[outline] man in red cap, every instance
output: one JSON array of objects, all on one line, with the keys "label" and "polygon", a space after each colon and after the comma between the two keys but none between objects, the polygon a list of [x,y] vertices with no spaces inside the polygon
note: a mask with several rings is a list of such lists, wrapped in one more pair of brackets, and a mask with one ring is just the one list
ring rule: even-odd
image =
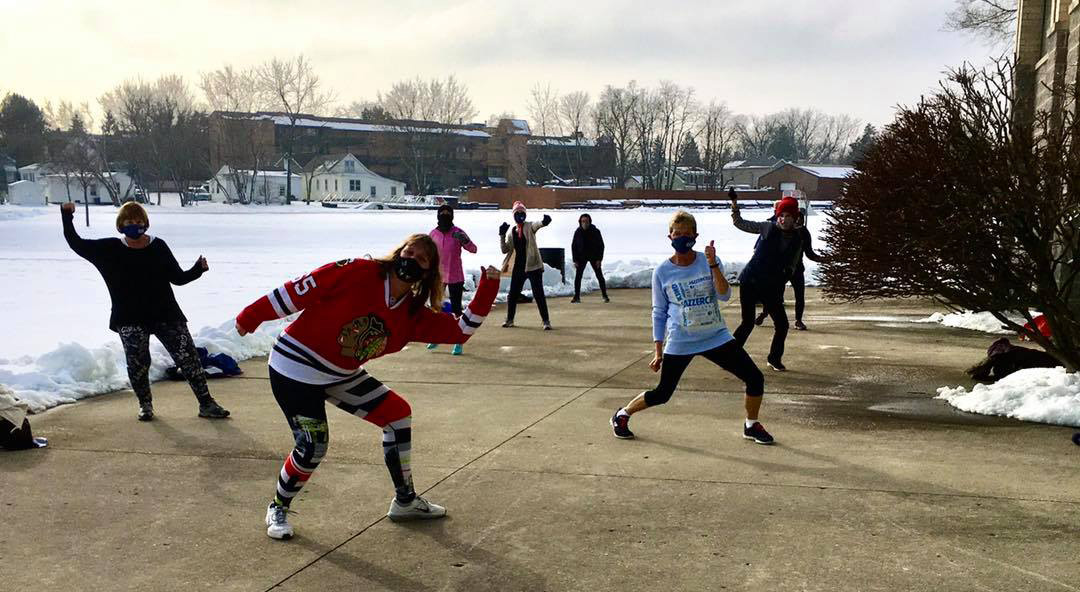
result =
[{"label": "man in red cap", "polygon": [[774,333],[767,361],[771,368],[778,371],[787,370],[782,361],[786,337],[789,327],[783,300],[783,287],[791,277],[803,253],[803,235],[794,229],[799,210],[798,200],[790,197],[782,198],[775,206],[775,221],[756,222],[744,220],[740,214],[735,190],[730,188],[729,193],[732,203],[732,217],[735,226],[742,231],[760,235],[752,257],[739,275],[740,289],[741,323],[734,333],[734,338],[741,346],[745,344],[755,325],[756,306],[760,302],[773,321]]}]

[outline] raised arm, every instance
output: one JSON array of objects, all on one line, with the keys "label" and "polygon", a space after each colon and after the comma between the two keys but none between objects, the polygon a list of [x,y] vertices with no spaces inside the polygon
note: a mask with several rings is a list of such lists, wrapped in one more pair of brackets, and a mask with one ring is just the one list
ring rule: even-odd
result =
[{"label": "raised arm", "polygon": [[476,245],[471,240],[471,239],[462,229],[455,227],[452,233],[452,235],[464,249],[472,253],[476,253],[478,249]]},{"label": "raised arm", "polygon": [[733,201],[732,211],[731,213],[734,225],[738,229],[751,234],[759,234],[772,223],[768,221],[755,222],[742,219],[739,207]]},{"label": "raised arm", "polygon": [[73,203],[61,205],[61,214],[64,238],[71,249],[79,256],[93,263],[102,254],[101,243],[99,240],[93,240],[81,239],[74,228],[73,219],[75,207]]},{"label": "raised arm", "polygon": [[510,225],[504,222],[499,228],[500,238],[500,247],[502,253],[507,254],[513,250],[513,240],[508,231]]}]

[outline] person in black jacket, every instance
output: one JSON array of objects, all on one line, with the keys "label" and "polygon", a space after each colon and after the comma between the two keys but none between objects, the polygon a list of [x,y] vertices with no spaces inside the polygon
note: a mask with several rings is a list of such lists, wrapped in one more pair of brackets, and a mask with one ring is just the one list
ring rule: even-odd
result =
[{"label": "person in black jacket", "polygon": [[756,305],[760,302],[773,320],[774,333],[767,362],[772,369],[779,371],[787,370],[782,361],[786,337],[789,327],[782,297],[783,286],[789,281],[803,252],[803,235],[795,230],[794,226],[798,211],[798,201],[787,196],[778,202],[775,208],[776,220],[755,222],[742,219],[737,202],[737,195],[733,189],[728,191],[731,199],[733,224],[739,229],[760,236],[753,255],[739,276],[740,288],[741,323],[734,333],[734,337],[741,345],[745,344],[755,324]]},{"label": "person in black jacket", "polygon": [[119,334],[125,351],[128,375],[140,407],[138,419],[145,422],[154,418],[149,378],[150,361],[149,338],[153,334],[163,344],[188,381],[199,403],[199,417],[224,418],[230,414],[210,396],[203,370],[184,316],[177,303],[170,284],[183,285],[199,278],[209,268],[205,258],[200,256],[194,265],[186,271],[181,269],[171,251],[163,240],[146,234],[150,222],[145,211],[138,203],[128,202],[118,210],[116,228],[125,237],[90,240],[79,238],[73,224],[74,203],[65,203],[61,207],[64,237],[74,252],[94,265],[105,280],[111,301],[110,329]]},{"label": "person in black jacket", "polygon": [[582,277],[587,263],[591,266],[598,281],[604,302],[610,302],[606,290],[606,284],[601,267],[605,247],[601,233],[598,228],[593,225],[590,214],[582,214],[579,218],[579,226],[576,230],[572,242],[572,258],[576,269],[575,276],[575,291],[572,303],[579,303]]},{"label": "person in black jacket", "polygon": [[[796,330],[804,331],[808,329],[802,320],[805,307],[805,267],[803,261],[803,257],[799,257],[797,265],[790,281],[793,291],[795,302],[795,321],[794,326]],[[811,244],[812,238],[806,226],[806,210],[801,208],[794,227],[803,237],[803,256],[817,263],[823,263],[825,259],[813,251]],[[755,324],[760,326],[769,312],[763,309],[755,320]],[[786,284],[781,286],[781,293],[780,297],[782,302]],[[775,221],[775,216],[769,219]]]}]

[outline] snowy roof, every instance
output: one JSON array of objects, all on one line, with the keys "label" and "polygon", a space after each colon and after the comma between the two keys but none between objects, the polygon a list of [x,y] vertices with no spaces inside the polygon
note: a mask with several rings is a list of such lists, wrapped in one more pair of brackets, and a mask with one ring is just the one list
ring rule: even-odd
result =
[{"label": "snowy roof", "polygon": [[823,165],[810,164],[806,165],[792,165],[820,178],[842,179],[850,176],[855,169],[851,166],[831,165]]},{"label": "snowy roof", "polygon": [[516,135],[531,135],[531,130],[527,121],[520,119],[509,119],[510,123],[514,130],[512,133]]},{"label": "snowy roof", "polygon": [[582,138],[578,139],[573,137],[536,137],[528,140],[527,144],[531,146],[565,146],[569,147],[578,146],[593,147],[597,143],[593,140]]},{"label": "snowy roof", "polygon": [[490,182],[494,184],[508,184],[508,182],[506,178],[502,177],[488,177],[489,181]]},{"label": "snowy roof", "polygon": [[[358,120],[336,119],[326,119],[302,116],[296,120],[296,126],[300,127],[323,128],[351,131],[382,132],[402,132],[408,123],[403,121],[400,125],[368,123]],[[437,123],[430,126],[420,125],[408,127],[409,131],[440,133],[447,132],[452,134],[470,137],[490,137],[489,133],[479,130],[452,128],[446,130]],[[276,125],[287,126],[291,124],[290,116],[284,115],[260,113],[258,114],[251,114],[246,118],[254,120],[270,120]],[[232,118],[244,118],[231,114],[225,116]]]}]

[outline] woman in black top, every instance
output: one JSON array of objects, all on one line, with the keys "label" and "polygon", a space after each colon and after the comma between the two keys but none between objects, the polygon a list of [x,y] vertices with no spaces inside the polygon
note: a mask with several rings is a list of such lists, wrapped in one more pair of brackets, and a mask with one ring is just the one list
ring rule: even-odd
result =
[{"label": "woman in black top", "polygon": [[193,267],[185,271],[181,269],[171,251],[163,240],[146,234],[149,223],[145,210],[135,202],[129,202],[120,208],[115,226],[125,237],[90,240],[79,238],[73,226],[74,203],[66,203],[61,206],[64,236],[73,251],[96,267],[105,281],[112,303],[110,329],[119,334],[124,347],[129,378],[140,405],[139,420],[148,421],[154,417],[149,379],[150,356],[149,337],[154,334],[163,344],[187,379],[199,403],[199,417],[224,418],[230,414],[210,396],[203,370],[184,316],[177,303],[170,284],[183,285],[199,278],[208,268],[205,258],[200,257]]},{"label": "woman in black top", "polygon": [[[790,283],[793,289],[795,304],[795,329],[803,331],[808,330],[802,319],[805,308],[805,268],[802,255],[800,256],[793,274],[790,279]],[[801,208],[795,224],[796,231],[802,235],[803,243],[803,256],[819,264],[824,262],[824,258],[813,251],[811,244],[812,239],[806,224],[806,210]],[[755,325],[761,325],[769,312],[763,309],[755,320]],[[782,285],[780,289],[780,300],[783,301],[783,292],[786,286]],[[775,216],[769,219],[775,221]]]},{"label": "woman in black top", "polygon": [[580,303],[580,296],[581,282],[586,263],[590,264],[598,281],[604,302],[610,302],[606,290],[606,283],[602,273],[601,266],[605,248],[602,236],[598,228],[593,225],[590,214],[582,214],[579,218],[579,226],[576,230],[572,242],[572,258],[576,269],[575,282],[575,293],[571,303]]}]

